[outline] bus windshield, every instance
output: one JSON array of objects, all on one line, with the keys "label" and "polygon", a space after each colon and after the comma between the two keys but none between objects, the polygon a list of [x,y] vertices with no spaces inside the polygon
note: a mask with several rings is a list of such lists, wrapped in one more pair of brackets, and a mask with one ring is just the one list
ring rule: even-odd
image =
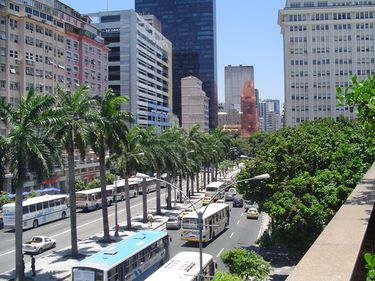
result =
[{"label": "bus windshield", "polygon": [[197,218],[183,218],[183,228],[186,229],[197,229]]},{"label": "bus windshield", "polygon": [[103,281],[103,271],[101,270],[89,268],[85,268],[75,267],[73,269],[73,277],[75,281],[84,281],[88,280],[97,281]]},{"label": "bus windshield", "polygon": [[217,192],[218,190],[218,188],[216,187],[206,187],[206,191],[211,192]]}]

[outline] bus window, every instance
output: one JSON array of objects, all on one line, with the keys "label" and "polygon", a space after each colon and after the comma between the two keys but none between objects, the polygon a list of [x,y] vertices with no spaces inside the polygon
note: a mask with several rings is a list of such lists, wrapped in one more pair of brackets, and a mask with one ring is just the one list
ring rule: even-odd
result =
[{"label": "bus window", "polygon": [[23,206],[23,214],[28,214],[29,212],[29,206]]},{"label": "bus window", "polygon": [[54,207],[55,205],[55,201],[54,200],[50,200],[49,203],[49,204],[50,207]]},{"label": "bus window", "polygon": [[35,204],[31,204],[33,205],[29,205],[29,207],[30,213],[35,212]]},{"label": "bus window", "polygon": [[48,201],[44,201],[46,202],[43,202],[43,209],[48,209],[49,207]]},{"label": "bus window", "polygon": [[36,206],[37,211],[44,209],[42,207],[42,203],[37,203]]},{"label": "bus window", "polygon": [[55,206],[60,206],[60,200],[56,199],[58,200],[55,200]]}]

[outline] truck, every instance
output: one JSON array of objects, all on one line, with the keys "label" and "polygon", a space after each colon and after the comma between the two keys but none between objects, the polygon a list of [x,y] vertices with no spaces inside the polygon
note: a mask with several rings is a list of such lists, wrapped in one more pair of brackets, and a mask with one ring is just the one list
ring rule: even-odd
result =
[{"label": "truck", "polygon": [[45,236],[33,236],[32,239],[24,243],[23,244],[22,249],[23,247],[23,252],[28,253],[34,254],[35,253],[39,254],[43,252],[45,250],[56,247],[56,240]]}]

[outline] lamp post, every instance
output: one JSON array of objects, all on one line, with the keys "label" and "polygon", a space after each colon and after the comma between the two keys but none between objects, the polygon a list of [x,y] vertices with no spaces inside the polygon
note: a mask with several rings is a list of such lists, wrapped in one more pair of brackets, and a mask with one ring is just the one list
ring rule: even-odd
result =
[{"label": "lamp post", "polygon": [[119,236],[118,227],[118,217],[117,200],[117,185],[118,177],[119,176],[115,175],[115,180],[114,184],[115,192],[115,232],[114,236],[117,237]]},{"label": "lamp post", "polygon": [[152,178],[160,181],[170,185],[174,189],[179,191],[189,202],[194,211],[197,215],[197,227],[199,231],[199,251],[200,267],[200,271],[198,280],[203,281],[204,279],[203,268],[203,242],[202,244],[203,228],[204,224],[203,219],[204,214],[207,209],[208,205],[213,201],[216,196],[222,192],[222,190],[229,186],[232,186],[239,183],[244,182],[257,180],[261,180],[270,178],[270,174],[264,174],[256,176],[252,178],[243,179],[238,181],[233,182],[230,184],[222,188],[216,193],[214,194],[208,203],[203,211],[198,212],[194,205],[194,204],[186,194],[182,192],[179,188],[172,184],[164,180],[155,178],[156,177],[151,177],[145,174],[139,173],[135,175],[140,178]]}]

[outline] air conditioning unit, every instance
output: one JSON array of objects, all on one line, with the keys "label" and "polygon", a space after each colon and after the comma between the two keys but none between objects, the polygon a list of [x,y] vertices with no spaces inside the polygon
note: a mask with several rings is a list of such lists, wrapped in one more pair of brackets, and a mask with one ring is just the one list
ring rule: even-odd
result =
[{"label": "air conditioning unit", "polygon": [[16,58],[15,61],[16,64],[21,64],[21,60]]}]

